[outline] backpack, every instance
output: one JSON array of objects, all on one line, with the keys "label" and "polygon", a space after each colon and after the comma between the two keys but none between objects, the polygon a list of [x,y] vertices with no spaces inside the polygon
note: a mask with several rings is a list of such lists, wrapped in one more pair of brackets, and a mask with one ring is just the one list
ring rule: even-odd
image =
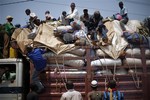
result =
[{"label": "backpack", "polygon": [[[124,100],[124,98],[123,93],[122,93],[119,91],[113,91],[113,95],[112,93],[113,97],[113,100]],[[109,95],[110,97],[110,92],[104,92],[104,100],[109,100],[110,99]]]}]

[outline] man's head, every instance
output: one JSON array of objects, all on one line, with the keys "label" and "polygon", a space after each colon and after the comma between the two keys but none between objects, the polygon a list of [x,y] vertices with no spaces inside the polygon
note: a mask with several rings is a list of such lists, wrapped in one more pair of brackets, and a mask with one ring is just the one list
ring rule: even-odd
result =
[{"label": "man's head", "polygon": [[88,9],[84,9],[83,12],[84,14],[88,14]]},{"label": "man's head", "polygon": [[91,86],[93,90],[97,89],[98,86],[98,82],[95,80],[94,79],[91,83]]},{"label": "man's head", "polygon": [[25,11],[26,15],[28,15],[29,16],[31,12],[30,9],[26,9]]},{"label": "man's head", "polygon": [[75,3],[71,3],[70,7],[72,8],[70,9],[75,9],[76,5],[75,7]]},{"label": "man's head", "polygon": [[63,11],[62,14],[64,16],[66,16],[67,13],[65,12],[67,11]]},{"label": "man's head", "polygon": [[33,49],[33,47],[32,46],[28,44],[27,46],[26,44],[26,49],[25,53],[30,53]]},{"label": "man's head", "polygon": [[100,17],[100,12],[99,11],[95,11],[94,13],[94,17],[95,19],[99,19]]},{"label": "man's head", "polygon": [[74,87],[74,85],[72,81],[67,81],[66,83],[66,87],[69,91],[69,89],[73,89]]},{"label": "man's head", "polygon": [[116,81],[114,80],[110,80],[107,85],[108,88],[112,88],[110,89],[116,88]]},{"label": "man's head", "polygon": [[6,18],[8,22],[12,22],[13,18],[12,16],[7,16]]},{"label": "man's head", "polygon": [[46,21],[47,20],[51,20],[50,13],[50,11],[46,11],[45,14]]},{"label": "man's head", "polygon": [[50,14],[50,11],[46,11],[45,14],[46,16],[46,14]]},{"label": "man's head", "polygon": [[119,3],[119,6],[122,10],[123,6],[123,2],[121,0]]}]

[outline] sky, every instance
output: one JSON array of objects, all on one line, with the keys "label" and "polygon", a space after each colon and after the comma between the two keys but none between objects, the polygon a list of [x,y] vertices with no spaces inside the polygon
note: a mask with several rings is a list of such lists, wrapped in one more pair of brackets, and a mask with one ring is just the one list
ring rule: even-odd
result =
[{"label": "sky", "polygon": [[[101,15],[105,18],[106,17],[111,16],[116,13],[120,12],[120,7],[119,9],[118,2],[121,0],[0,0],[0,23],[2,24],[6,22],[6,16],[9,15],[13,16],[13,22],[12,22],[14,25],[17,24],[25,25],[29,18],[27,17],[25,13],[25,9],[31,9],[32,12],[36,13],[39,19],[44,20],[45,18],[45,11],[49,10],[52,16],[56,18],[56,19],[61,15],[62,11],[64,11],[69,12],[70,6],[70,5],[73,1],[76,5],[77,10],[78,8],[79,15],[82,15],[83,13],[83,9],[86,8],[89,10],[89,14],[93,14],[96,10],[100,11]],[[123,0],[125,8],[126,7],[128,11],[128,13],[129,19],[134,20],[138,20],[143,21],[146,17],[150,16],[150,0]]]}]

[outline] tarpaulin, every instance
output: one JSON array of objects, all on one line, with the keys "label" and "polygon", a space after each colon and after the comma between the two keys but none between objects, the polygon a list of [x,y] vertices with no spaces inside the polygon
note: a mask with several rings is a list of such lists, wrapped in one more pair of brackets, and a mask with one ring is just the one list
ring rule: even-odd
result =
[{"label": "tarpaulin", "polygon": [[125,48],[127,47],[128,43],[122,36],[122,32],[123,33],[120,26],[119,21],[115,20],[114,21],[110,21],[105,23],[106,28],[108,29],[107,36],[110,43],[109,45],[103,45],[105,46],[99,45],[99,46],[104,52],[114,59],[117,59]]},{"label": "tarpaulin", "polygon": [[52,51],[57,54],[63,53],[69,51],[73,50],[75,47],[75,45],[73,44],[64,44],[60,39],[60,38],[54,36],[54,31],[53,31],[55,27],[49,25],[43,24],[42,23],[39,27],[38,32],[37,30],[37,35],[34,40],[34,43],[38,43],[42,44],[46,46]]}]

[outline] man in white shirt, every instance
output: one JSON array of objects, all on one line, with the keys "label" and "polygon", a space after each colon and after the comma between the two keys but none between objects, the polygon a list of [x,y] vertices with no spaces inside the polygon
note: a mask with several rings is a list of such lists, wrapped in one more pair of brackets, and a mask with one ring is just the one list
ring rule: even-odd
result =
[{"label": "man in white shirt", "polygon": [[69,25],[69,19],[66,19],[67,14],[65,10],[64,12],[63,10],[62,15],[57,19],[60,20],[62,25]]},{"label": "man in white shirt", "polygon": [[51,21],[55,18],[50,14],[50,11],[46,11],[45,14],[45,20],[47,21]]},{"label": "man in white shirt", "polygon": [[27,22],[27,24],[30,29],[34,29],[35,26],[34,23],[35,25],[34,21],[37,20],[38,17],[37,17],[35,13],[31,12],[31,10],[30,9],[26,9],[25,12],[28,17],[29,15],[29,22]]},{"label": "man in white shirt", "polygon": [[75,90],[74,89],[74,85],[72,81],[68,81],[66,84],[67,92],[63,93],[60,99],[61,100],[83,100],[81,93]]},{"label": "man in white shirt", "polygon": [[78,10],[74,7],[76,7],[75,4],[76,3],[71,3],[70,8],[71,6],[71,8],[68,14],[70,14],[65,18],[68,19],[70,20],[70,22],[73,21],[79,20],[79,15]]}]

